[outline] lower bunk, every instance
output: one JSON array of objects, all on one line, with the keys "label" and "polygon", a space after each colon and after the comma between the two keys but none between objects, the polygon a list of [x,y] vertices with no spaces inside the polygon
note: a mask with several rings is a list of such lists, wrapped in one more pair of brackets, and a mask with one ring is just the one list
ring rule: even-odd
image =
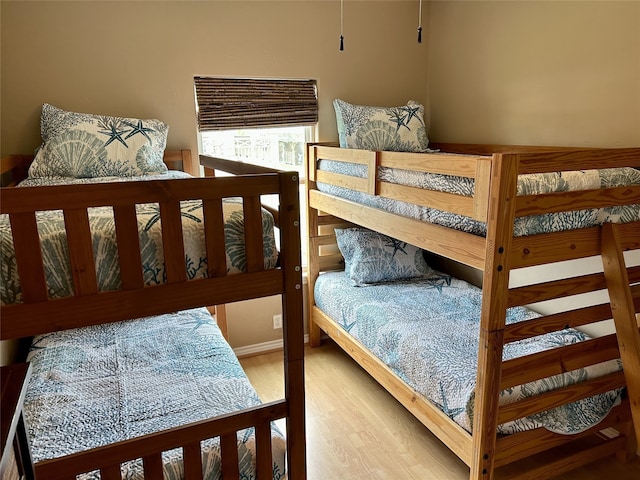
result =
[{"label": "lower bunk", "polygon": [[[40,335],[34,338],[27,360],[31,364],[32,372],[24,404],[24,413],[30,439],[32,458],[42,473],[51,459],[81,454],[85,451],[119,443],[123,445],[136,439],[170,429],[226,416],[226,421],[231,424],[230,415],[239,410],[249,410],[262,419],[258,424],[221,437],[207,438],[192,432],[184,437],[188,445],[163,452],[155,461],[164,478],[184,478],[192,475],[183,459],[194,452],[202,458],[201,478],[219,478],[237,469],[235,478],[257,478],[257,465],[273,479],[285,479],[285,458],[286,446],[284,434],[272,423],[272,412],[264,408],[228,343],[206,308],[197,309]],[[150,460],[140,458],[124,462],[121,467],[122,479],[144,479],[144,467]],[[101,478],[99,472],[93,471],[77,476],[84,480]],[[231,462],[225,455],[225,471],[221,449],[238,448],[235,456],[229,449],[225,453],[236,460]],[[257,448],[256,437],[267,444]]]},{"label": "lower bunk", "polygon": [[[317,308],[331,318],[355,341],[359,343],[420,395],[427,399],[467,432],[472,431],[479,340],[478,335],[482,294],[480,289],[464,281],[433,270],[424,279],[393,282],[359,287],[353,286],[349,277],[342,272],[327,272],[316,280],[314,296]],[[540,427],[559,434],[575,434],[583,432],[603,420],[614,406],[621,401],[621,388],[566,405],[513,420],[498,426],[498,434],[506,435]],[[505,405],[587,380],[621,371],[620,360],[610,360],[601,364],[575,370],[546,379],[515,386],[501,392],[500,404]],[[505,345],[503,359],[507,360],[586,340],[589,336],[575,329],[567,329]],[[518,307],[508,311],[507,324],[521,322],[540,316],[525,308]]]},{"label": "lower bunk", "polygon": [[[477,392],[476,387],[480,290],[464,281],[439,272],[423,280],[362,287],[354,287],[343,272],[325,272],[316,281],[312,321],[386,389],[468,466],[474,463],[473,417]],[[488,478],[505,479],[533,479],[550,478],[567,472],[585,463],[616,454],[622,462],[634,459],[636,444],[620,360],[611,358],[611,351],[616,349],[615,340],[598,341],[577,330],[568,329],[531,341],[505,345],[504,360],[518,362],[521,355],[551,358],[556,348],[566,348],[566,372],[519,385],[518,374],[526,382],[526,373],[509,371],[514,384],[501,392],[499,402],[501,408],[494,457],[494,470]],[[599,348],[604,361],[596,365],[572,369],[572,354]],[[509,324],[524,322],[539,316],[530,310],[519,309],[507,315]],[[564,399],[576,393],[581,399],[568,404]],[[582,348],[582,342],[596,342]]]},{"label": "lower bunk", "polygon": [[[50,480],[78,478],[123,479],[306,479],[304,408],[303,336],[298,195],[298,180],[295,173],[272,171],[221,178],[170,178],[112,182],[108,179],[74,182],[65,179],[56,185],[1,188],[0,216],[2,277],[0,340],[33,339],[28,359],[31,371],[24,406],[26,437],[13,440],[27,477]],[[262,404],[206,307],[274,295],[282,296],[285,397]],[[276,194],[280,200],[277,218],[261,207],[260,196]],[[279,249],[273,242],[275,225],[279,230]],[[209,158],[209,167],[221,169],[225,166]],[[2,447],[3,464],[12,444]],[[283,431],[274,424],[283,419]]]},{"label": "lower bunk", "polygon": [[[472,431],[476,384],[480,290],[467,282],[433,270],[429,278],[361,287],[354,286],[344,272],[325,272],[316,280],[312,321],[321,329],[394,396],[469,466],[473,462]],[[508,420],[498,426],[495,458],[496,478],[546,478],[574,468],[572,455],[592,461],[616,453],[628,461],[635,453],[631,419],[619,360],[611,359],[596,365],[565,372],[559,375],[504,389],[499,398]],[[536,353],[548,356],[556,354],[551,350],[562,346],[577,351],[589,337],[578,330],[568,329],[540,338],[507,345],[503,360]],[[555,460],[564,463],[565,467],[537,466],[523,476],[522,465],[536,461],[534,456],[573,441],[576,451],[569,447]],[[588,382],[587,392],[602,392],[570,404],[563,404],[563,396],[569,391],[580,390],[580,382]],[[540,316],[528,309],[518,308],[508,314],[508,323],[513,324]],[[603,359],[615,345],[608,341],[600,343]],[[593,451],[582,451],[585,444],[593,446]],[[607,385],[619,385],[616,389],[606,391]],[[571,360],[569,351],[566,358],[569,366]]]}]

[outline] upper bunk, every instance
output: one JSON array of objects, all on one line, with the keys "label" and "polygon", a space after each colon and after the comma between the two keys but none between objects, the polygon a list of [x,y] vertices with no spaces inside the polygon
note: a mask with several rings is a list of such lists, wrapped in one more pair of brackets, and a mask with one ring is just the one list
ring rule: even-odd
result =
[{"label": "upper bunk", "polygon": [[[619,230],[624,249],[638,243],[640,212],[640,148],[617,148],[611,149],[430,143],[430,153],[361,150],[338,147],[334,144],[316,143],[307,146],[309,206],[323,213],[382,233],[483,271],[495,249],[508,253],[510,268],[520,268],[557,261],[600,255],[600,224],[607,221],[625,223]],[[335,223],[335,219],[320,216],[318,222]]]},{"label": "upper bunk", "polygon": [[[2,233],[3,282],[1,339],[17,338],[86,324],[89,313],[93,324],[123,320],[201,306],[219,305],[236,301],[278,294],[300,283],[298,181],[296,173],[271,170],[235,172],[234,176],[197,178],[189,176],[150,177],[140,181],[107,181],[70,183],[13,187],[23,179],[33,157],[21,155],[2,159],[3,186],[1,190],[0,225]],[[165,162],[177,170],[192,170],[190,150],[166,151]],[[224,160],[203,156],[200,160],[210,171],[229,169]],[[269,211],[260,204],[263,195],[279,195],[279,212]]]}]

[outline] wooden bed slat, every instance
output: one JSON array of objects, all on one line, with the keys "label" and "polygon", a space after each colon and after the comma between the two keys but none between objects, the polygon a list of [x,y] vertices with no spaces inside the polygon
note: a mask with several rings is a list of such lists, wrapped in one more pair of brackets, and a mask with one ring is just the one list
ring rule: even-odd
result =
[{"label": "wooden bed slat", "polygon": [[189,149],[183,149],[181,150],[165,150],[163,160],[164,162],[170,170],[177,170],[196,175],[192,159],[191,150]]},{"label": "wooden bed slat", "polygon": [[375,151],[356,149],[343,149],[333,146],[328,146],[316,145],[311,148],[314,150],[315,158],[317,160],[325,158],[330,158],[330,160],[354,163],[365,165],[369,165],[371,161],[371,158],[375,156]]},{"label": "wooden bed slat", "polygon": [[28,176],[28,169],[33,159],[33,155],[11,155],[1,159],[0,170],[0,184],[2,188],[7,187],[13,187]]},{"label": "wooden bed slat", "polygon": [[97,293],[98,289],[94,258],[93,253],[89,220],[88,211],[84,209],[64,210],[64,216],[71,269],[74,285],[75,295],[88,295]]},{"label": "wooden bed slat", "polygon": [[443,175],[450,175],[471,178],[478,178],[478,164],[482,163],[486,164],[490,164],[490,158],[485,157],[461,156],[444,153],[431,153],[426,156],[424,154],[407,152],[380,151],[380,166],[384,167],[408,170],[438,174]]},{"label": "wooden bed slat", "polygon": [[200,442],[195,442],[187,444],[183,448],[183,456],[185,480],[202,480],[203,476],[202,455]]},{"label": "wooden bed slat", "polygon": [[627,402],[623,400],[622,404],[614,407],[609,415],[598,424],[587,430],[569,436],[553,432],[543,427],[519,432],[497,438],[496,468],[508,464],[565,444],[569,443],[575,439],[587,437],[606,429],[615,427],[622,423],[629,421],[628,408]]},{"label": "wooden bed slat", "polygon": [[256,425],[256,447],[257,451],[256,456],[256,470],[258,479],[273,479],[273,462],[271,452],[271,425],[268,423],[264,423]]},{"label": "wooden bed slat", "polygon": [[498,412],[498,424],[504,423],[548,410],[565,404],[569,401],[574,401],[625,386],[624,372],[616,372],[610,374],[594,378],[572,385],[560,388],[544,393],[501,407]]},{"label": "wooden bed slat", "polygon": [[606,282],[603,273],[596,273],[585,275],[567,278],[510,289],[509,294],[508,307],[512,307],[531,304],[537,302],[576,295],[593,291],[602,290],[606,288]]},{"label": "wooden bed slat", "polygon": [[500,389],[503,390],[518,385],[554,375],[558,375],[573,370],[620,357],[619,356],[615,335],[606,335],[565,346],[561,350],[555,349],[546,350],[528,355],[507,360],[503,362]]},{"label": "wooden bed slat", "polygon": [[168,283],[186,282],[187,276],[185,262],[185,253],[181,217],[180,202],[170,202],[162,201],[159,206],[160,210],[162,234],[162,245],[165,263],[165,270]]},{"label": "wooden bed slat", "polygon": [[353,177],[353,176],[326,171],[318,170],[316,173],[316,181],[320,183],[325,183],[365,193],[370,192],[370,181],[366,178]]},{"label": "wooden bed slat", "polygon": [[[511,262],[512,268],[519,268],[601,255],[601,230],[599,226],[574,230],[513,238],[511,254]],[[619,235],[623,249],[639,248],[640,242],[640,222],[620,224]]]},{"label": "wooden bed slat", "polygon": [[[100,471],[101,480],[122,480],[120,464],[104,467]],[[68,478],[72,478],[75,480],[76,476],[71,476]]]},{"label": "wooden bed slat", "polygon": [[120,272],[122,283],[124,289],[134,289],[143,287],[144,281],[137,220],[135,205],[127,205],[113,208],[118,250]]},{"label": "wooden bed slat", "polygon": [[[612,319],[612,314],[610,304],[601,304],[558,313],[516,323],[510,324],[505,327],[505,343],[509,343],[538,335],[560,330],[571,327],[575,328],[581,326],[595,323],[600,321]],[[640,284],[631,288],[632,295],[635,308],[640,309]]]},{"label": "wooden bed slat", "polygon": [[516,217],[560,212],[634,204],[640,202],[640,186],[627,186],[593,190],[558,192],[554,193],[523,196],[518,196],[516,200]]},{"label": "wooden bed slat", "polygon": [[[2,339],[25,337],[48,332],[129,319],[130,314],[136,318],[164,313],[170,308],[174,311],[219,303],[229,303],[241,300],[279,294],[283,282],[281,270],[272,269],[261,272],[213,278],[203,278],[180,283],[156,285],[139,291],[126,290],[103,292],[93,295],[63,298],[50,302],[30,303],[17,308],[13,304],[3,308]],[[55,313],[55,319],[50,318]]]},{"label": "wooden bed slat", "polygon": [[239,476],[239,469],[237,445],[237,437],[235,432],[226,434],[220,436],[220,444],[222,460],[222,480],[233,479],[237,479]]},{"label": "wooden bed slat", "polygon": [[379,195],[383,197],[426,207],[438,209],[477,219],[480,221],[486,221],[486,217],[476,218],[475,205],[475,198],[450,193],[428,190],[422,188],[395,184],[387,182],[377,182]]},{"label": "wooden bed slat", "polygon": [[576,171],[592,169],[613,168],[618,168],[623,166],[640,167],[640,155],[637,148],[622,148],[608,149],[604,148],[588,149],[565,149],[551,148],[546,152],[523,152],[519,154],[519,174],[525,174],[564,171]]},{"label": "wooden bed slat", "polygon": [[601,304],[568,311],[561,312],[510,324],[505,326],[505,343],[509,343],[544,334],[572,327],[573,328],[609,319],[611,318],[611,310],[609,304]]},{"label": "wooden bed slat", "polygon": [[145,478],[154,479],[159,479],[163,478],[163,465],[160,451],[147,456],[143,457],[143,461],[144,473]]},{"label": "wooden bed slat", "polygon": [[220,226],[224,225],[222,199],[218,200],[207,200],[203,202],[203,215],[205,224],[204,226],[207,256],[208,260],[208,276],[213,277],[225,275],[227,271],[224,228]]},{"label": "wooden bed slat", "polygon": [[85,185],[61,185],[41,187],[17,188],[11,189],[11,195],[3,195],[1,207],[2,212],[22,213],[36,211],[59,210],[105,206],[113,206],[156,203],[160,200],[168,202],[196,199],[215,199],[233,197],[278,194],[278,175],[273,175],[240,177],[196,178],[165,180],[151,180],[140,182],[120,182],[117,187],[118,195],[115,199],[113,183],[100,183]]},{"label": "wooden bed slat", "polygon": [[492,168],[492,163],[485,159],[476,162],[476,170],[473,201],[475,214],[471,217],[486,222],[488,217],[489,201],[490,195]]},{"label": "wooden bed slat", "polygon": [[262,222],[261,203],[259,197],[244,197],[243,202],[244,234],[245,244],[245,252],[248,272],[256,272],[264,269],[263,248],[263,237]]},{"label": "wooden bed slat", "polygon": [[21,214],[11,214],[10,216],[16,264],[21,284],[27,284],[31,287],[27,289],[22,288],[23,300],[27,303],[46,301],[48,297],[47,288],[42,257],[42,251],[37,226],[36,218],[34,213],[23,213]]}]

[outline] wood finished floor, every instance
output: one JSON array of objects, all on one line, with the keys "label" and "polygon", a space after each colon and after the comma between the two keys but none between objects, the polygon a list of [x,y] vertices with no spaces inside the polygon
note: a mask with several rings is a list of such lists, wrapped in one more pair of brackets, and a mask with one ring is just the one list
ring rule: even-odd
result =
[{"label": "wood finished floor", "polygon": [[[308,480],[468,480],[468,468],[402,406],[333,343],[325,341],[321,347],[306,350],[305,368],[306,372],[306,419]],[[275,400],[283,397],[282,354],[279,352],[241,359],[241,363],[263,401]],[[559,480],[640,480],[640,460],[623,465],[611,457],[557,478]]]}]

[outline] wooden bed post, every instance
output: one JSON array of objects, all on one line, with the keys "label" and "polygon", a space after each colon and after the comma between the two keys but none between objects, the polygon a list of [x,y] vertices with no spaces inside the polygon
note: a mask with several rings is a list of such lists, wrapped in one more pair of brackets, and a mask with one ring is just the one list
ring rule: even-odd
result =
[{"label": "wooden bed post", "polygon": [[318,210],[310,206],[309,192],[316,189],[315,179],[316,155],[312,144],[308,144],[305,150],[306,191],[307,217],[307,227],[308,249],[307,253],[308,293],[308,321],[309,345],[313,347],[318,347],[321,343],[321,330],[317,323],[312,320],[312,311],[314,304],[314,296],[313,289],[319,273],[319,247],[317,240],[319,233]]},{"label": "wooden bed post", "polygon": [[473,448],[470,479],[475,480],[489,480],[493,478],[494,458],[495,452],[499,393],[503,347],[503,334],[506,318],[507,298],[509,279],[509,259],[514,221],[518,156],[511,154],[494,154],[491,169],[491,181],[488,210],[485,270],[483,276],[483,292],[475,401],[473,424]]},{"label": "wooden bed post", "polygon": [[282,268],[284,272],[284,291],[282,295],[284,356],[285,379],[285,393],[289,406],[287,426],[287,467],[289,480],[302,480],[306,478],[305,404],[304,385],[304,326],[303,311],[301,251],[299,193],[299,178],[297,172],[284,172],[279,174],[280,192],[279,218],[282,226],[281,230]]}]

